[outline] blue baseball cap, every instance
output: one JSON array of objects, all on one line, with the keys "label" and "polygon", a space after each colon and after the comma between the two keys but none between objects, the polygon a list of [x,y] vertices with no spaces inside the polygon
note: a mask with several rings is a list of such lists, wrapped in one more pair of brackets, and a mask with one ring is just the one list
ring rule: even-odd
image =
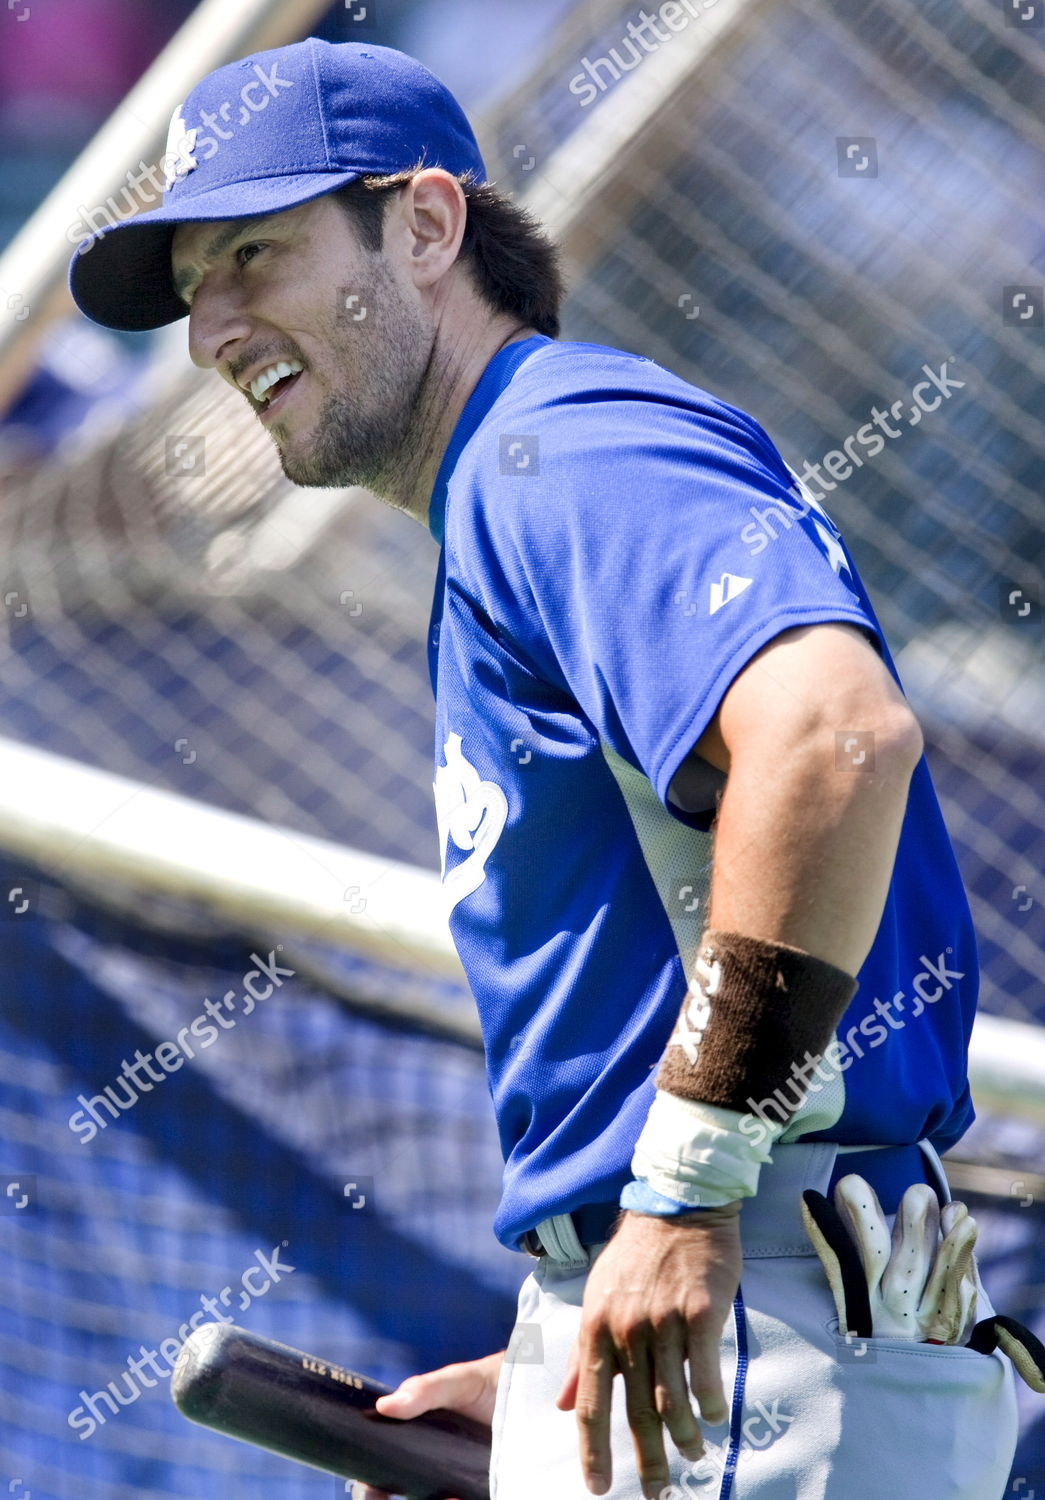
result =
[{"label": "blue baseball cap", "polygon": [[160,327],[187,315],[187,308],[172,287],[171,244],[178,223],[261,217],[306,203],[368,174],[387,175],[423,164],[486,181],[486,170],[471,127],[450,91],[416,60],[397,50],[373,44],[331,43],[311,38],[290,46],[260,52],[217,69],[202,81],[174,114],[161,167],[164,177],[161,207],[132,216],[113,198],[94,209],[81,208],[81,219],[68,232],[74,243],[83,235],[70,265],[70,289],[78,307],[96,322],[116,329],[139,331]]}]

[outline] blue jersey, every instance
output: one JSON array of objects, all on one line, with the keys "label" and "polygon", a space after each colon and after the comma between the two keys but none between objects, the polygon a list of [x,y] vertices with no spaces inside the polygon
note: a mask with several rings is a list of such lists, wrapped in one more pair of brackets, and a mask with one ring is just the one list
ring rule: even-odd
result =
[{"label": "blue jersey", "polygon": [[[534,337],[506,346],[487,364],[456,425],[434,484],[428,525],[441,550],[429,641],[429,663],[436,700],[435,789],[443,883],[452,934],[477,1004],[505,1170],[495,1234],[507,1246],[548,1215],[618,1198],[654,1092],[653,1075],[676,1020],[705,920],[712,864],[710,827],[723,777],[688,754],[713,717],[732,680],[762,646],[788,627],[843,621],[865,632],[897,678],[879,625],[836,526],[797,481],[757,422],[646,359],[606,347]],[[927,1135],[942,1153],[973,1119],[965,1068],[977,988],[977,956],[967,901],[924,758],[914,773],[884,914],[853,1000],[785,1138],[904,1144]],[[874,751],[856,733],[838,746],[844,768]]]}]

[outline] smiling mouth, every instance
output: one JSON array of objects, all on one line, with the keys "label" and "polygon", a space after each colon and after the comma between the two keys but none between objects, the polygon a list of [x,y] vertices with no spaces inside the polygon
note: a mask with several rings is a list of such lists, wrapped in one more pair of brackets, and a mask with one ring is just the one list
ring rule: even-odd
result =
[{"label": "smiling mouth", "polygon": [[254,402],[256,412],[261,421],[265,422],[271,414],[283,405],[289,393],[298,382],[304,372],[298,371],[281,378],[269,388],[266,399],[261,402]]}]

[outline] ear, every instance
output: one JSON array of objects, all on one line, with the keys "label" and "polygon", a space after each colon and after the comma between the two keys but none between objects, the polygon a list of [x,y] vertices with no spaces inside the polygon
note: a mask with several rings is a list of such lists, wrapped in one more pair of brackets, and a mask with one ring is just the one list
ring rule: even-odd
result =
[{"label": "ear", "polygon": [[401,247],[408,257],[410,274],[418,288],[431,287],[444,276],[457,259],[464,232],[468,206],[460,184],[450,173],[441,168],[426,168],[417,173],[407,185],[396,204],[402,234]]}]

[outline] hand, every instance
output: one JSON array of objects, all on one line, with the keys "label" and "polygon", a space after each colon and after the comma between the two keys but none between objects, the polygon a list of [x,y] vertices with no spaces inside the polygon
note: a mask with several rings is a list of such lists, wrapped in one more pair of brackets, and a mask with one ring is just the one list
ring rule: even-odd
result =
[{"label": "hand", "polygon": [[[405,1379],[395,1391],[378,1398],[375,1408],[383,1415],[406,1420],[436,1408],[443,1408],[458,1412],[486,1424],[492,1424],[498,1380],[505,1350],[473,1361],[454,1363],[433,1371]],[[352,1500],[390,1500],[385,1492],[357,1482],[353,1487]]]},{"label": "hand", "polygon": [[[611,1485],[610,1415],[614,1374],[622,1372],[629,1425],[632,1431],[644,1494],[655,1497],[669,1481],[663,1427],[686,1459],[696,1460],[704,1453],[701,1432],[688,1396],[696,1398],[703,1421],[715,1426],[729,1416],[720,1370],[719,1339],[740,1282],[742,1256],[737,1203],[713,1214],[667,1220],[628,1211],[589,1271],[584,1293],[581,1328],[556,1405],[563,1410],[576,1410],[580,1434],[581,1461],[587,1487],[593,1494],[604,1495]],[[683,1367],[689,1359],[689,1390]]]}]

